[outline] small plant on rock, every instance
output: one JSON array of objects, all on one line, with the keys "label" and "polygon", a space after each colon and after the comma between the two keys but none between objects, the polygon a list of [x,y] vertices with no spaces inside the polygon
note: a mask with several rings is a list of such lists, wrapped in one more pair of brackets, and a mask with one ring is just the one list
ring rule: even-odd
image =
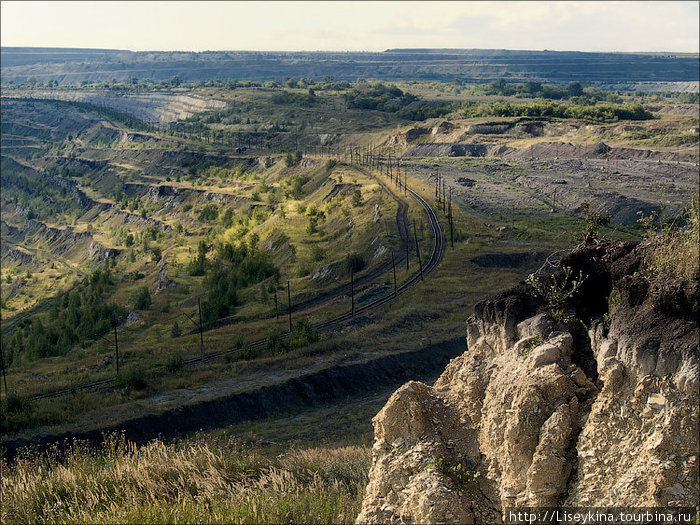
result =
[{"label": "small plant on rock", "polygon": [[439,456],[431,463],[425,469],[433,468],[447,477],[457,486],[463,486],[478,479],[481,475],[477,470],[475,461],[471,457],[466,456],[460,460],[448,458],[444,456]]},{"label": "small plant on rock", "polygon": [[541,335],[537,335],[525,344],[523,346],[519,353],[521,356],[525,356],[529,354],[532,350],[544,342],[544,337]]},{"label": "small plant on rock", "polygon": [[551,284],[548,285],[543,278],[535,273],[531,274],[527,277],[526,281],[533,289],[536,295],[544,299],[551,310],[561,309],[568,300],[580,289],[586,278],[580,270],[578,276],[572,277],[573,271],[571,267],[563,267],[564,274],[563,279],[559,280],[554,276],[551,277]]}]

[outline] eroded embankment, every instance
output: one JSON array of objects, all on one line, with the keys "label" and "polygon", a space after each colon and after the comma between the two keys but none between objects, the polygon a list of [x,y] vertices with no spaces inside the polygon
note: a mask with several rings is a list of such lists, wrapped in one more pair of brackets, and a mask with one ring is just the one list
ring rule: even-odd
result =
[{"label": "eroded embankment", "polygon": [[358,523],[500,523],[509,507],[686,507],[698,505],[698,389],[700,385],[699,312],[700,285],[696,279],[644,273],[645,245],[609,243],[575,251],[562,259],[556,282],[562,283],[565,275],[586,277],[581,286],[564,301],[553,305],[554,295],[543,290],[557,288],[551,277],[533,287],[524,283],[477,305],[467,324],[468,351],[452,361],[432,387],[413,380],[395,392],[373,421],[375,429],[372,470]]},{"label": "eroded embankment", "polygon": [[144,443],[156,437],[167,439],[176,437],[189,432],[219,428],[244,421],[261,419],[283,413],[287,414],[304,409],[346,399],[350,402],[352,397],[358,395],[392,390],[407,380],[417,377],[426,380],[442,370],[450,360],[464,351],[465,343],[463,337],[454,340],[430,346],[416,351],[390,355],[360,363],[334,366],[317,372],[301,376],[282,383],[263,387],[255,390],[224,396],[218,399],[175,408],[161,413],[141,416],[119,424],[77,433],[67,432],[61,434],[39,435],[34,439],[16,439],[2,443],[3,453],[8,460],[12,460],[20,448],[30,445],[40,450],[67,440],[80,439],[97,445],[103,441],[103,434],[117,431],[124,432],[126,438],[137,443]]}]

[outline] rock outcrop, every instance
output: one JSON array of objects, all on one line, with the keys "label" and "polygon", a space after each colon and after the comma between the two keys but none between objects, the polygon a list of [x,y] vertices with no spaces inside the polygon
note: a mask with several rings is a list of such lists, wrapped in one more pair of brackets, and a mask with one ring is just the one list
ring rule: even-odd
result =
[{"label": "rock outcrop", "polygon": [[507,509],[521,507],[641,507],[696,506],[698,501],[698,397],[700,366],[698,344],[699,284],[658,277],[650,278],[639,273],[644,248],[630,244],[608,244],[574,252],[560,262],[588,276],[578,294],[560,311],[554,313],[525,283],[478,305],[467,323],[467,352],[453,360],[433,387],[412,381],[395,392],[373,421],[376,433],[370,478],[358,523],[495,523],[508,520]]}]

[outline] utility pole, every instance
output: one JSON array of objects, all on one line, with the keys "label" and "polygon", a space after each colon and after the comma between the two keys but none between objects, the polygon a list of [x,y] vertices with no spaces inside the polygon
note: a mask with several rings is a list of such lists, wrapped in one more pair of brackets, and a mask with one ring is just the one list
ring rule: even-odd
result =
[{"label": "utility pole", "polygon": [[414,218],[413,224],[414,230],[414,234],[416,250],[419,263],[420,271],[421,281],[423,281],[423,271],[419,248],[417,235],[416,230],[416,225],[415,220]]},{"label": "utility pole", "polygon": [[201,298],[198,298],[199,321],[200,342],[201,356],[201,360],[203,363],[204,359],[204,354],[203,331],[202,321],[201,308]]},{"label": "utility pole", "polygon": [[4,355],[2,350],[2,346],[0,343],[0,366],[2,366],[2,371],[5,390],[5,396],[7,399],[8,395],[8,389],[6,379],[6,375],[4,359]]},{"label": "utility pole", "polygon": [[355,318],[354,317],[355,310],[354,299],[354,272],[351,268],[351,317]]},{"label": "utility pole", "polygon": [[291,334],[292,328],[292,319],[291,300],[290,289],[290,285],[289,280],[287,284],[288,298],[288,310],[289,326],[289,330]]},{"label": "utility pole", "polygon": [[[117,336],[117,326],[116,317],[113,318],[114,334],[115,355],[116,361],[116,374],[119,375],[120,368],[119,361],[118,339]],[[3,367],[3,373],[4,371],[4,365]]]},{"label": "utility pole", "polygon": [[452,188],[450,188],[449,204],[448,208],[449,210],[448,212],[450,228],[450,234],[451,248],[454,249],[453,225],[452,204]]},{"label": "utility pole", "polygon": [[408,272],[409,268],[409,240],[411,239],[407,239],[406,246],[406,269]]},{"label": "utility pole", "polygon": [[392,255],[392,267],[393,271],[394,291],[394,295],[396,298],[397,292],[397,286],[396,271],[394,255],[393,251],[393,249],[391,253]]},{"label": "utility pole", "polygon": [[278,301],[278,299],[277,290],[275,290],[274,295],[275,307],[276,319],[278,322],[279,318]]},{"label": "utility pole", "polygon": [[442,194],[443,192],[442,198],[442,202],[443,212],[447,211],[446,210],[446,205],[445,201],[446,193],[446,187],[444,178],[443,177],[442,184]]}]

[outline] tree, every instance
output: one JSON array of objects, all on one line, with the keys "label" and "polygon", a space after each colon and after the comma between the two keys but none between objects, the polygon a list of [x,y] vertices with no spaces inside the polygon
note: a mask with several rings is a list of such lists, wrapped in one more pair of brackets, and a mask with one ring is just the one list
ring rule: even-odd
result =
[{"label": "tree", "polygon": [[182,332],[177,321],[175,321],[172,326],[171,331],[171,336],[172,338],[176,338],[180,336]]},{"label": "tree", "polygon": [[577,82],[573,82],[575,83],[570,83],[567,88],[569,96],[569,97],[582,96],[584,93],[583,88],[581,84]]},{"label": "tree", "polygon": [[362,194],[360,190],[358,189],[353,193],[352,200],[352,205],[356,207],[360,207],[363,203]]},{"label": "tree", "polygon": [[302,150],[297,149],[294,153],[288,152],[285,158],[285,165],[288,167],[296,166],[299,165],[303,157]]},{"label": "tree", "polygon": [[158,246],[154,246],[152,247],[151,248],[151,253],[152,261],[154,262],[159,262],[162,256],[162,249]]},{"label": "tree", "polygon": [[132,301],[135,309],[142,310],[146,310],[151,307],[152,301],[151,296],[148,287],[144,286],[139,288],[133,296]]},{"label": "tree", "polygon": [[366,262],[364,258],[361,254],[357,253],[353,253],[347,256],[346,263],[346,268],[348,272],[356,274],[366,267]]}]

